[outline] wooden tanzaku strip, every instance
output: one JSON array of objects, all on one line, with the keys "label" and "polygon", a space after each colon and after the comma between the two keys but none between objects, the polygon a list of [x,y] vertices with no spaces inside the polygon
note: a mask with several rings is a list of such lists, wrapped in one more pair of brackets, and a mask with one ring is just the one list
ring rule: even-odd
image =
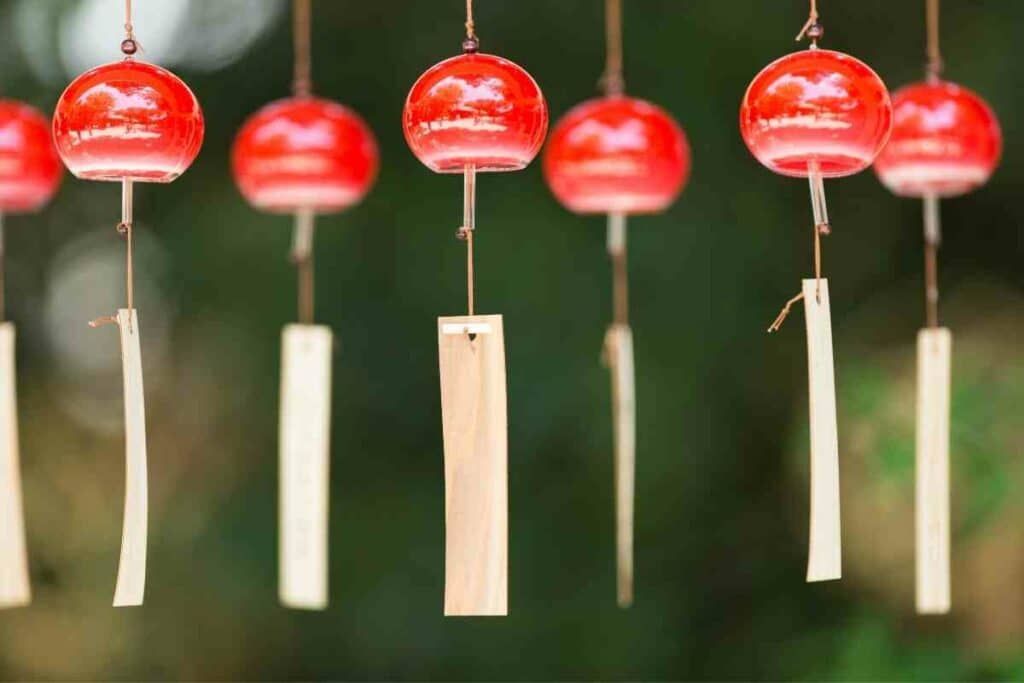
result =
[{"label": "wooden tanzaku strip", "polygon": [[808,349],[809,407],[811,451],[810,456],[811,485],[809,551],[807,578],[809,582],[841,578],[841,539],[838,440],[832,340],[828,285],[827,279],[803,279],[803,290]]},{"label": "wooden tanzaku strip", "polygon": [[[508,520],[506,375],[502,315],[443,317],[438,319],[439,363],[444,447],[446,548],[444,612],[446,616],[503,616],[507,614],[507,524]],[[491,330],[486,333],[445,334],[446,326],[470,326],[485,323]]]},{"label": "wooden tanzaku strip", "polygon": [[23,606],[31,601],[21,490],[17,417],[15,367],[15,325],[10,322],[2,322],[0,326],[0,608]]},{"label": "wooden tanzaku strip", "polygon": [[279,535],[279,597],[284,606],[302,609],[324,609],[328,602],[328,539],[331,381],[333,337],[329,327],[318,325],[290,324],[283,329],[279,438]]},{"label": "wooden tanzaku strip", "polygon": [[126,463],[124,520],[120,562],[113,606],[137,606],[143,603],[146,573],[148,506],[147,460],[144,395],[138,320],[135,309],[119,309],[116,318],[120,334],[123,374],[125,417]]},{"label": "wooden tanzaku strip", "polygon": [[951,355],[951,332],[944,328],[930,328],[919,331],[917,347],[916,495],[916,609],[921,614],[941,614],[949,612],[951,605],[950,552],[950,489],[949,456]]},{"label": "wooden tanzaku strip", "polygon": [[620,607],[629,607],[633,601],[633,556],[635,465],[635,384],[632,333],[630,327],[624,324],[614,324],[606,331],[605,350],[611,376],[615,463],[617,598]]}]

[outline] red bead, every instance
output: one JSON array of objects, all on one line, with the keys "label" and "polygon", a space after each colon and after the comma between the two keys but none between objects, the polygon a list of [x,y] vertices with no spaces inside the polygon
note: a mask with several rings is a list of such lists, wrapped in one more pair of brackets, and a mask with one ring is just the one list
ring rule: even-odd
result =
[{"label": "red bead", "polygon": [[570,210],[579,213],[650,213],[665,210],[678,195],[688,178],[690,167],[690,150],[684,132],[671,116],[659,107],[642,100],[620,96],[589,100],[576,106],[555,126],[546,148],[543,169],[548,185],[560,202]]},{"label": "red bead", "polygon": [[438,63],[423,74],[412,87],[404,107],[403,122],[406,141],[419,160],[436,172],[461,172],[470,164],[479,171],[510,171],[522,169],[530,163],[541,147],[548,125],[547,105],[537,83],[526,71],[512,62],[496,56],[476,53],[460,55]]},{"label": "red bead", "polygon": [[378,150],[372,131],[356,113],[337,103],[319,98],[302,97],[285,99],[268,104],[247,120],[235,140],[232,155],[233,174],[240,191],[250,203],[261,209],[274,212],[294,212],[305,207],[320,212],[333,212],[345,209],[361,200],[373,184],[378,166]]},{"label": "red bead", "polygon": [[155,65],[126,59],[97,67],[76,78],[61,95],[54,114],[53,133],[58,152],[69,170],[77,177],[90,180],[117,181],[124,179],[146,182],[170,182],[183,173],[196,157],[203,141],[204,123],[201,109],[193,93],[177,76]]},{"label": "red bead", "polygon": [[1002,146],[1002,138],[998,121],[989,106],[974,92],[953,83],[939,82],[914,84],[898,90],[893,96],[894,124],[892,135],[875,163],[876,173],[885,186],[898,195],[918,197],[928,194],[940,196],[953,196],[965,193],[985,183],[998,165]]},{"label": "red bead", "polygon": [[63,170],[52,141],[49,122],[42,113],[30,106],[13,100],[0,100],[0,211],[7,213],[31,212],[38,209],[52,198],[60,184]]},{"label": "red bead", "polygon": [[839,177],[854,174],[868,167],[885,144],[892,125],[892,107],[887,89],[877,74],[864,63],[846,54],[822,49],[810,49],[787,55],[769,64],[752,81],[743,99],[740,112],[741,133],[752,154],[769,169],[786,176],[807,177],[809,163],[816,161],[823,177]]}]

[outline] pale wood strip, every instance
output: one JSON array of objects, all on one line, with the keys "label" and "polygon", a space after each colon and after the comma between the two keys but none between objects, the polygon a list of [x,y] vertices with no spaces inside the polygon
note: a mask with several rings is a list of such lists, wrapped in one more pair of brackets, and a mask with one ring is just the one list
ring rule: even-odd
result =
[{"label": "pale wood strip", "polygon": [[808,352],[809,398],[811,452],[810,457],[811,489],[809,551],[807,578],[809,582],[841,578],[841,539],[838,440],[832,340],[828,285],[825,279],[818,280],[805,278],[803,285]]},{"label": "pale wood strip", "polygon": [[633,601],[633,560],[635,461],[635,386],[632,332],[629,326],[624,324],[613,324],[608,330],[606,337],[606,348],[612,384],[613,424],[615,447],[616,550],[617,562],[617,599],[620,607],[629,607]]},{"label": "pale wood strip", "polygon": [[282,345],[279,465],[280,470],[279,525],[279,598],[285,606],[303,609],[324,609],[328,602],[328,541],[331,384],[333,336],[329,328],[318,325],[289,324],[282,332]]},{"label": "pale wood strip", "polygon": [[16,396],[15,349],[15,325],[11,322],[2,322],[0,326],[0,608],[23,606],[31,603],[31,595],[25,537],[20,470]]},{"label": "pale wood strip", "polygon": [[[438,334],[446,497],[446,552],[444,613],[448,616],[488,615],[503,616],[507,614],[507,434],[506,379],[502,316],[439,317]],[[444,334],[445,326],[483,323],[490,326],[492,332],[475,336]]]},{"label": "pale wood strip", "polygon": [[950,550],[950,490],[949,457],[951,356],[952,336],[948,328],[921,329],[918,336],[917,350],[916,493],[916,607],[920,614],[943,614],[950,611],[951,603]]},{"label": "pale wood strip", "polygon": [[137,606],[143,603],[146,573],[148,507],[147,462],[144,395],[138,319],[135,309],[119,309],[116,316],[120,334],[123,372],[126,456],[125,501],[122,543],[118,575],[113,606]]}]

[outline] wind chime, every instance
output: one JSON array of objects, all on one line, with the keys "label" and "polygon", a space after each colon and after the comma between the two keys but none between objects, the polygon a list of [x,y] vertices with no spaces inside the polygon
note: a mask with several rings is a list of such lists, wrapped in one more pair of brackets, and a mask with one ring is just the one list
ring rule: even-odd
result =
[{"label": "wind chime", "polygon": [[768,331],[777,331],[795,302],[804,301],[808,350],[811,494],[809,537],[808,582],[841,578],[841,551],[837,422],[828,282],[821,274],[821,237],[831,232],[822,180],[855,174],[871,165],[888,138],[892,123],[892,108],[885,84],[866,64],[846,54],[816,47],[824,33],[814,0],[810,1],[810,15],[795,40],[810,39],[809,49],[789,54],[766,66],[749,85],[740,108],[740,129],[747,147],[759,162],[780,175],[809,179],[813,218],[814,278],[803,279],[801,292],[788,301]]},{"label": "wind chime", "polygon": [[298,323],[286,325],[282,334],[282,349],[279,440],[279,594],[283,605],[295,608],[324,609],[328,602],[328,532],[332,332],[328,326],[314,324],[314,285],[313,236],[315,215],[338,213],[358,203],[371,188],[378,168],[377,146],[371,130],[357,114],[342,105],[313,95],[311,77],[311,0],[294,0],[294,75],[291,96],[266,105],[247,120],[235,140],[232,155],[233,176],[242,194],[255,208],[275,214],[293,214],[295,223],[291,257],[298,271]]},{"label": "wind chime", "polygon": [[927,32],[926,81],[901,88],[893,96],[894,132],[873,166],[881,182],[896,195],[923,199],[926,327],[919,331],[917,342],[916,489],[916,608],[919,613],[946,614],[951,607],[949,434],[950,430],[951,331],[939,326],[937,257],[941,240],[939,198],[962,195],[984,184],[995,170],[1001,154],[1002,140],[998,122],[988,103],[970,90],[941,79],[943,65],[939,48],[939,0],[926,0]]},{"label": "wind chime", "polygon": [[605,96],[583,102],[568,112],[553,130],[544,155],[544,175],[555,197],[570,211],[580,214],[608,214],[607,249],[613,266],[613,321],[605,334],[604,357],[611,373],[615,463],[617,587],[618,605],[626,608],[633,602],[633,524],[635,464],[635,408],[633,343],[628,311],[626,216],[630,214],[650,214],[666,211],[685,185],[690,169],[690,151],[685,135],[676,121],[660,107],[643,100],[625,96],[622,68],[622,39],[621,0],[606,0],[606,64],[601,83]]},{"label": "wind chime", "polygon": [[6,215],[35,212],[50,201],[60,185],[62,169],[51,138],[48,120],[35,108],[14,100],[0,100],[0,239],[0,608],[23,606],[31,601],[20,479],[16,392],[15,325],[5,317],[3,220]]},{"label": "wind chime", "polygon": [[439,361],[446,490],[446,560],[444,614],[449,615],[507,615],[507,417],[503,325],[502,316],[475,314],[473,251],[475,228],[475,192],[477,172],[521,171],[533,160],[543,143],[548,123],[548,107],[536,82],[523,68],[501,57],[480,53],[472,12],[472,0],[467,0],[463,53],[432,66],[414,83],[404,106],[403,123],[406,140],[416,157],[433,172],[462,174],[464,183],[463,223],[456,234],[467,246],[468,315],[438,318]]},{"label": "wind chime", "polygon": [[125,38],[120,45],[124,59],[91,69],[74,80],[59,98],[53,120],[53,134],[58,153],[69,170],[80,179],[122,183],[121,219],[116,229],[126,240],[126,305],[114,315],[91,321],[91,327],[116,323],[120,332],[124,394],[126,446],[126,487],[123,535],[114,606],[137,606],[144,601],[148,504],[144,397],[138,319],[134,303],[132,246],[133,242],[133,184],[137,182],[168,183],[180,176],[196,158],[203,141],[204,119],[198,102],[188,86],[172,73],[157,66],[137,61],[134,56],[140,48],[133,31],[131,0],[125,0]]}]

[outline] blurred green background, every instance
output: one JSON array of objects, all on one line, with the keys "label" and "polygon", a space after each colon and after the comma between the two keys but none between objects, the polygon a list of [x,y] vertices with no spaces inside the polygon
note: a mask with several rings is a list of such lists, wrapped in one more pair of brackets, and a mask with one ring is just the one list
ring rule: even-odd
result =
[{"label": "blurred green background", "polygon": [[[843,485],[844,579],[805,585],[807,490],[806,363],[801,314],[770,338],[764,329],[812,269],[810,208],[805,183],[773,175],[754,161],[739,138],[736,116],[743,90],[760,67],[790,50],[808,9],[804,1],[627,0],[624,4],[627,91],[671,110],[687,131],[693,150],[693,178],[670,212],[630,222],[631,295],[638,375],[637,602],[628,612],[615,607],[609,378],[598,360],[611,300],[603,220],[569,215],[549,196],[536,163],[524,172],[480,178],[477,233],[478,309],[505,315],[510,427],[510,616],[501,620],[443,618],[443,480],[434,317],[464,310],[464,249],[453,237],[461,215],[460,181],[428,172],[407,150],[399,121],[405,93],[423,69],[460,50],[462,0],[315,1],[314,89],[361,112],[379,138],[383,169],[363,205],[317,223],[317,316],[341,340],[335,363],[332,441],[330,608],[321,614],[287,611],[276,603],[276,457],[280,328],[295,316],[295,276],[287,260],[291,222],[248,208],[231,183],[227,152],[244,117],[289,90],[291,59],[289,9],[282,0],[136,0],[135,27],[147,59],[171,67],[191,84],[206,111],[207,141],[193,168],[171,186],[137,187],[138,293],[146,376],[151,490],[149,574],[143,609],[110,609],[120,541],[123,487],[120,366],[115,330],[84,325],[120,305],[123,286],[118,187],[67,179],[54,203],[40,214],[8,220],[8,301],[19,330],[18,381],[24,486],[34,603],[0,615],[0,675],[7,679],[645,679],[970,680],[1024,678],[1024,510],[1016,492],[1024,482],[1024,359],[1024,240],[1021,49],[1024,2],[943,2],[945,74],[986,96],[1002,122],[1006,144],[1001,168],[983,190],[943,203],[942,318],[954,331],[954,611],[948,618],[913,616],[913,353],[923,314],[920,205],[888,195],[870,172],[827,184],[834,232],[823,244],[833,303]],[[48,111],[76,72],[119,56],[121,0],[10,0],[0,3],[0,90]],[[595,92],[603,61],[603,1],[477,0],[476,21],[483,48],[523,64],[544,88],[554,119]],[[864,58],[892,88],[922,77],[924,1],[821,0],[825,45]]]}]

